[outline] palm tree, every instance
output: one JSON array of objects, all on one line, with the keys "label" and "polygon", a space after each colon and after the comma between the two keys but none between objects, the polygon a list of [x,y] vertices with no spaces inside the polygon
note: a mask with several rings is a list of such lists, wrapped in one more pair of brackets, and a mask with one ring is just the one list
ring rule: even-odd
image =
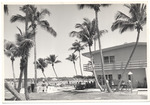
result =
[{"label": "palm tree", "polygon": [[[27,81],[27,77],[28,79],[27,74],[28,70],[27,69],[28,65],[28,61],[29,53],[32,46],[33,48],[34,41],[33,43],[33,39],[25,38],[27,39],[23,39],[19,44],[19,51],[21,52],[22,60],[23,62],[20,63],[24,65],[23,71],[24,71],[24,82],[25,94],[27,101],[29,99],[28,92],[27,86],[28,88]],[[27,35],[28,37],[28,34]],[[24,61],[24,64],[23,63]]]},{"label": "palm tree", "polygon": [[79,62],[81,74],[83,76],[82,68],[81,63],[81,53],[80,55],[81,50],[85,49],[83,48],[85,47],[81,45],[80,42],[80,41],[75,40],[77,41],[73,43],[71,48],[70,49],[70,50],[74,50],[74,54],[77,50],[79,53]]},{"label": "palm tree", "polygon": [[68,60],[72,62],[73,62],[76,75],[77,77],[77,71],[76,67],[75,62],[78,58],[77,55],[76,56],[73,52],[71,55],[68,55],[70,56],[65,59]]},{"label": "palm tree", "polygon": [[82,4],[78,5],[79,9],[84,9],[82,8],[87,7],[94,10],[95,12],[95,19],[96,23],[95,26],[98,38],[99,47],[100,55],[100,59],[101,63],[102,73],[104,77],[104,79],[107,89],[108,92],[112,92],[112,91],[109,85],[106,81],[106,79],[104,69],[104,63],[102,51],[101,46],[100,36],[100,32],[98,26],[98,12],[100,11],[100,7],[107,7],[111,4]]},{"label": "palm tree", "polygon": [[96,21],[94,20],[91,22],[89,19],[85,18],[84,17],[84,22],[81,24],[76,24],[76,26],[75,27],[81,30],[79,31],[72,31],[70,34],[70,36],[74,37],[75,36],[80,39],[82,39],[80,40],[86,44],[84,45],[88,45],[90,54],[90,58],[92,65],[91,63],[92,67],[91,65],[95,78],[96,82],[98,86],[101,91],[103,90],[101,86],[98,81],[96,73],[94,68],[93,57],[91,49],[91,47],[93,44],[93,40],[96,34],[95,31],[96,31],[95,28]]},{"label": "palm tree", "polygon": [[[34,61],[36,61],[36,54],[37,56],[36,51],[36,35],[37,25],[41,26],[44,30],[45,28],[47,32],[48,32],[55,37],[56,37],[57,34],[53,28],[51,27],[50,26],[49,22],[47,20],[43,20],[45,15],[50,15],[50,12],[46,9],[41,10],[43,11],[38,11],[36,7],[34,5],[30,5],[29,20],[31,21],[31,25],[28,27],[32,27],[33,30],[35,35],[34,40]],[[37,88],[37,76],[36,63],[34,64],[35,72],[35,88]]]},{"label": "palm tree", "polygon": [[10,59],[12,63],[12,69],[13,75],[14,87],[16,90],[16,80],[15,76],[14,65],[15,57],[19,56],[18,55],[18,49],[17,45],[16,45],[13,43],[9,41],[5,40],[4,43],[4,52],[6,56],[10,57]]},{"label": "palm tree", "polygon": [[[26,66],[26,60],[24,58],[24,54],[29,52],[24,52],[23,54],[22,49],[25,49],[20,47],[23,47],[21,46],[20,46],[23,41],[26,40],[28,40],[32,42],[34,36],[35,35],[31,32],[26,35],[24,35],[26,34],[22,32],[20,28],[17,27],[17,29],[18,29],[20,33],[17,33],[16,36],[16,42],[18,46],[18,52],[17,52],[19,57],[21,57],[20,62],[20,72],[19,79],[18,88],[18,92],[20,92],[22,80],[23,75],[24,71],[24,69]],[[29,49],[33,46],[31,44],[31,47],[29,45]],[[29,41],[25,41],[27,42]]]},{"label": "palm tree", "polygon": [[44,72],[44,68],[46,68],[48,64],[47,64],[45,60],[41,58],[39,58],[37,62],[36,60],[36,63],[37,69],[41,69],[42,72],[44,77],[45,77],[46,82],[47,80],[48,85],[50,85]]},{"label": "palm tree", "polygon": [[54,67],[54,64],[60,63],[62,61],[58,60],[57,61],[57,56],[53,54],[54,55],[48,55],[50,56],[46,58],[47,63],[52,65],[53,70],[55,74],[56,78],[58,78],[56,71]]},{"label": "palm tree", "polygon": [[[33,45],[33,40],[30,39],[28,37],[31,37],[28,35],[32,35],[30,34],[29,33],[29,28],[28,24],[30,19],[29,20],[30,13],[29,15],[30,11],[30,5],[25,5],[21,7],[20,6],[20,10],[26,15],[24,16],[18,14],[13,16],[12,15],[11,22],[19,21],[24,22],[25,22],[25,36],[24,40],[21,40],[21,42],[19,42],[20,49],[22,58],[23,59],[25,63],[24,66],[25,64],[24,69],[24,83],[25,95],[27,101],[29,98],[27,86],[27,70],[28,62],[28,58],[29,54],[28,56],[30,50]],[[28,38],[28,39],[25,39],[25,38]]]},{"label": "palm tree", "polygon": [[[146,5],[144,4],[131,4],[127,5],[123,5],[129,9],[129,12],[130,16],[127,15],[120,11],[119,10],[116,16],[116,21],[113,23],[111,28],[112,30],[113,31],[119,28],[120,29],[120,33],[122,33],[128,30],[134,30],[134,28],[137,32],[137,35],[136,42],[131,53],[131,55],[130,55],[128,60],[125,66],[124,71],[122,74],[123,77],[123,75],[125,72],[127,68],[129,63],[130,63],[130,59],[131,60],[137,46],[139,40],[140,32],[141,31],[143,30],[143,27],[146,23],[147,16],[145,15],[147,15],[146,12]],[[122,81],[122,77],[121,79],[118,85],[118,91],[119,89]]]},{"label": "palm tree", "polygon": [[27,85],[27,77],[28,79],[27,75],[28,69],[27,71],[28,63],[28,58],[30,53],[30,49],[33,47],[34,41],[33,42],[34,34],[32,32],[28,32],[24,33],[20,32],[23,34],[16,34],[17,45],[20,47],[18,47],[19,51],[18,49],[19,53],[18,51],[20,58],[21,56],[20,65],[20,74],[18,88],[18,92],[20,92],[20,90],[22,78],[23,72],[24,74],[24,83],[25,95],[27,101],[29,99]]}]

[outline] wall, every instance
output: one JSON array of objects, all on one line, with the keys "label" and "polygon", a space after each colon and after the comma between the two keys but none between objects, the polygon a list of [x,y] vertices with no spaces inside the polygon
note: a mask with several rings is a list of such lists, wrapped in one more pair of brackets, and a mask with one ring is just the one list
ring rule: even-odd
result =
[{"label": "wall", "polygon": [[[132,77],[133,87],[138,87],[138,82],[142,83],[143,85],[144,83],[144,78],[146,77],[146,73],[145,68],[140,68],[142,69],[134,69],[126,70],[126,71],[123,77],[123,81],[128,82],[128,74],[130,71],[134,74],[132,76],[133,78]],[[118,80],[118,74],[122,74],[123,72],[123,70],[107,70],[106,72],[105,70],[105,75],[112,74],[113,76],[113,80]],[[100,71],[95,72],[98,74],[96,75],[102,75],[102,72]]]},{"label": "wall", "polygon": [[[115,61],[127,61],[130,55],[133,48],[133,46],[131,46],[129,47],[121,48],[113,50],[103,52],[103,56],[115,56]],[[137,47],[134,54],[132,58],[132,60],[146,60],[146,55],[147,49],[146,51],[146,46],[139,45],[138,47],[137,45]],[[99,53],[95,54],[94,54],[93,58],[94,56],[94,62],[96,63],[100,63],[100,58]]]}]

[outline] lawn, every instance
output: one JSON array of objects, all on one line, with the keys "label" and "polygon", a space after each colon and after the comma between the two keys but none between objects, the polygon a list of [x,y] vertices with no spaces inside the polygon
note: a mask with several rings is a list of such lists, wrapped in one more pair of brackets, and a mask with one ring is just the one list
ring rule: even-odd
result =
[{"label": "lawn", "polygon": [[[110,93],[99,92],[99,91],[95,89],[96,90],[92,89],[88,89],[90,90],[64,90],[59,92],[49,93],[30,93],[29,96],[30,94],[30,99],[33,100],[134,100],[138,99],[145,100],[147,99],[147,95],[146,95],[140,94],[142,95],[137,94],[137,92],[135,92],[135,91],[131,93],[130,91],[126,91]],[[5,93],[5,98],[8,99],[12,97],[13,96],[9,93]],[[23,93],[22,95],[24,96]]]}]

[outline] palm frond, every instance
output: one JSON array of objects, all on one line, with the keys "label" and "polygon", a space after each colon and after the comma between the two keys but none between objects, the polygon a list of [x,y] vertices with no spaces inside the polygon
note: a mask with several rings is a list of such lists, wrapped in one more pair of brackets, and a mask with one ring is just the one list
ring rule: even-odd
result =
[{"label": "palm frond", "polygon": [[4,5],[4,13],[7,14],[8,14],[9,9],[8,11],[8,5]]},{"label": "palm frond", "polygon": [[55,31],[51,26],[50,28],[49,22],[45,20],[40,21],[38,22],[41,27],[45,29],[55,37],[56,37],[57,33]]},{"label": "palm frond", "polygon": [[12,54],[10,50],[4,49],[4,52],[7,57],[10,57]]},{"label": "palm frond", "polygon": [[83,25],[78,23],[75,25],[75,28],[82,29],[84,29]]},{"label": "palm frond", "polygon": [[10,50],[12,48],[17,46],[12,42],[5,40],[4,43],[4,49]]},{"label": "palm frond", "polygon": [[49,10],[45,9],[43,9],[39,14],[39,16],[50,15],[50,14]]},{"label": "palm frond", "polygon": [[48,55],[50,56],[46,58],[47,63],[52,64],[56,63],[60,63],[62,61],[58,60],[57,61],[57,57],[59,57],[54,54],[51,55]]},{"label": "palm frond", "polygon": [[131,30],[132,31],[135,29],[135,25],[133,24],[125,24],[121,26],[120,29],[120,33],[122,33],[126,31],[127,30]]},{"label": "palm frond", "polygon": [[126,31],[127,30],[133,30],[135,29],[140,30],[144,29],[141,27],[146,24],[146,5],[142,4],[125,4],[126,5],[123,5],[129,9],[129,14],[131,15],[130,17],[123,13],[119,11],[117,15],[116,16],[116,20],[113,24],[111,28],[112,30],[113,32],[114,30],[119,28],[120,29],[120,33],[122,33]]},{"label": "palm frond", "polygon": [[20,10],[24,13],[28,12],[29,14],[31,7],[30,9],[31,5],[27,4],[28,5],[22,5],[24,6],[20,7]]},{"label": "palm frond", "polygon": [[32,30],[33,31],[29,32],[26,34],[24,36],[25,39],[29,39],[33,40],[34,36],[35,36],[35,32]]},{"label": "palm frond", "polygon": [[25,22],[25,17],[19,14],[15,15],[13,15],[10,20],[12,22],[16,22],[17,21],[21,22]]},{"label": "palm frond", "polygon": [[100,11],[100,7],[107,7],[111,5],[109,4],[79,4],[78,7],[79,9],[83,9],[85,7],[92,9],[94,9],[96,11]]},{"label": "palm frond", "polygon": [[18,27],[17,26],[18,31],[19,29],[20,35],[24,35],[23,34],[20,28]]},{"label": "palm frond", "polygon": [[19,43],[24,40],[24,37],[22,35],[18,34],[16,34],[16,42]]},{"label": "palm frond", "polygon": [[39,63],[42,67],[43,68],[47,67],[48,64],[46,62],[43,58],[39,58],[38,61]]},{"label": "palm frond", "polygon": [[128,8],[129,10],[131,6],[129,5],[131,4],[124,4],[124,6]]},{"label": "palm frond", "polygon": [[76,56],[73,52],[71,55],[68,55],[70,56],[65,59],[73,62],[74,62],[78,59],[77,54]]},{"label": "palm frond", "polygon": [[57,34],[55,30],[51,27],[47,27],[47,31],[53,35],[55,38],[57,35]]},{"label": "palm frond", "polygon": [[77,51],[79,51],[79,52],[84,49],[84,45],[83,47],[80,43],[80,41],[75,40],[77,41],[73,43],[72,46],[69,50],[74,50],[73,54],[74,53]]},{"label": "palm frond", "polygon": [[111,27],[112,31],[113,31],[126,25],[127,27],[129,25],[131,28],[131,23],[133,27],[134,25],[135,24],[128,21],[120,20],[116,20]]},{"label": "palm frond", "polygon": [[106,7],[111,6],[111,4],[100,4],[101,7]]},{"label": "palm frond", "polygon": [[86,4],[79,4],[77,5],[79,9],[83,9],[85,5]]},{"label": "palm frond", "polygon": [[76,31],[71,31],[73,32],[70,32],[69,36],[71,37],[75,37],[75,36],[79,38],[80,38],[80,33]]},{"label": "palm frond", "polygon": [[104,29],[106,30],[101,30],[99,31],[100,35],[107,33],[108,33],[108,30]]},{"label": "palm frond", "polygon": [[19,47],[20,55],[24,55],[29,56],[29,52],[32,47],[33,47],[34,43],[34,41],[30,39],[25,39],[19,43]]},{"label": "palm frond", "polygon": [[123,19],[130,20],[130,17],[120,11],[118,11],[117,15],[116,13],[116,18],[115,19],[117,20],[121,18]]},{"label": "palm frond", "polygon": [[13,43],[9,41],[5,40],[4,45],[4,51],[5,55],[9,57],[12,56],[16,57],[19,56],[18,53],[18,49],[17,45],[16,45]]},{"label": "palm frond", "polygon": [[60,60],[56,60],[55,63],[61,63],[61,61]]}]

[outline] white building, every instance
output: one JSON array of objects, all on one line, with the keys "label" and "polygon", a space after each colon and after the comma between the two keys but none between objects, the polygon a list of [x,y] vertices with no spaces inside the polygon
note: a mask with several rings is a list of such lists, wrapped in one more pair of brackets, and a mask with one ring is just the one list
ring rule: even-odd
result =
[{"label": "white building", "polygon": [[[123,74],[124,68],[132,51],[135,44],[136,43],[127,43],[121,45],[107,48],[103,49],[102,49],[104,61],[104,67],[106,79],[110,79],[114,81],[116,85],[121,77],[122,72]],[[147,47],[146,43],[140,42],[139,42],[137,46],[134,54],[130,62],[129,66],[128,66],[124,76],[123,77],[123,81],[125,81],[127,83],[129,79],[131,79],[133,83],[133,87],[145,87],[147,86],[146,81],[146,76],[147,58]],[[94,61],[94,67],[96,71],[96,73],[98,77],[100,84],[103,85],[105,84],[103,78],[100,62],[99,50],[95,51],[92,52],[92,53]],[[91,68],[87,65],[89,64],[84,64],[84,70],[88,72],[93,72]],[[82,55],[89,58],[90,56],[89,52],[85,53],[82,54]],[[134,73],[130,76],[129,77],[129,72]]]}]

